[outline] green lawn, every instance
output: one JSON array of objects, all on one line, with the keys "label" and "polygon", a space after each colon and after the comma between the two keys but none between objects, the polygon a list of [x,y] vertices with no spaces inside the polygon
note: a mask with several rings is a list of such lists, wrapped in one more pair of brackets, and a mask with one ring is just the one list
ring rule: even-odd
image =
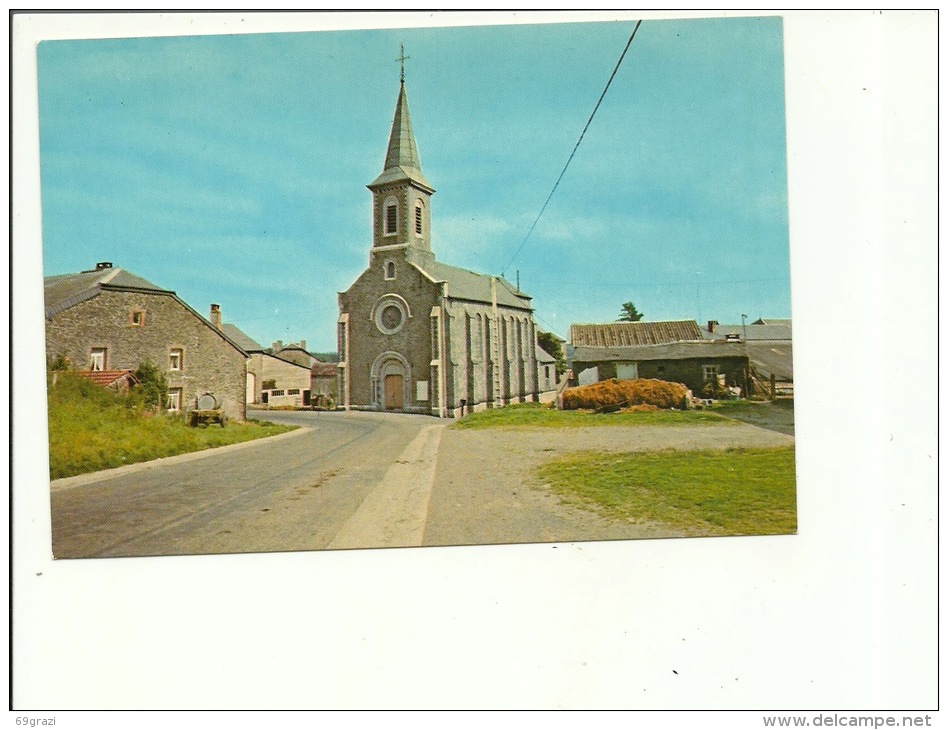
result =
[{"label": "green lawn", "polygon": [[543,404],[527,403],[492,409],[467,416],[453,424],[451,428],[470,429],[493,428],[560,428],[602,426],[613,426],[690,425],[697,424],[720,425],[732,425],[734,421],[709,411],[678,411],[666,410],[647,412],[617,413],[598,413],[577,410],[561,411]]},{"label": "green lawn", "polygon": [[703,535],[791,534],[796,532],[795,464],[793,447],[766,449],[730,449],[723,451],[668,451],[633,453],[580,452],[556,459],[540,467],[538,476],[548,488],[567,502],[589,507],[606,516],[625,520],[654,522],[680,529],[686,534]]},{"label": "green lawn", "polygon": [[215,426],[190,428],[182,418],[164,414],[149,414],[126,399],[83,379],[60,373],[55,386],[49,388],[48,405],[50,477],[54,479],[241,442],[289,431],[296,427],[255,422],[237,423],[230,420],[226,427]]}]

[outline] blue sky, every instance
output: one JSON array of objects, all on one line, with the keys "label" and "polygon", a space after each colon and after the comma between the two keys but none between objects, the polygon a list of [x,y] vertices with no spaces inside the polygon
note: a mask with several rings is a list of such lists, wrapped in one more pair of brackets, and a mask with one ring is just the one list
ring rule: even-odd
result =
[{"label": "blue sky", "polygon": [[774,17],[644,21],[550,205],[515,261],[511,261],[547,198],[634,27],[632,22],[315,32],[42,42],[38,47],[44,274],[78,272],[106,259],[175,292],[204,315],[212,302],[221,304],[224,318],[260,342],[307,340],[310,350],[335,350],[336,297],[365,269],[371,240],[369,183],[381,170],[397,93],[399,43],[405,44],[407,93],[424,173],[437,191],[432,200],[432,245],[440,261],[516,280],[533,297],[539,326],[566,336],[571,322],[613,321],[628,299],[650,320],[691,318],[739,324],[742,312],[751,317],[790,317],[782,20]]}]

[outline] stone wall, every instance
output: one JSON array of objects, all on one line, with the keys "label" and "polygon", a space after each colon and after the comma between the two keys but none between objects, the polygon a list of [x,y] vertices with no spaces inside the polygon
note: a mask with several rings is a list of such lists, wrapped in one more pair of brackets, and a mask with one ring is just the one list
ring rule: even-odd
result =
[{"label": "stone wall", "polygon": [[[349,373],[350,406],[354,408],[380,408],[378,376],[373,383],[373,367],[383,353],[399,353],[408,365],[409,379],[403,410],[439,414],[440,381],[438,366],[431,363],[439,358],[438,328],[442,328],[447,358],[440,366],[443,371],[447,416],[459,415],[462,399],[467,410],[480,410],[484,407],[539,400],[539,389],[535,343],[536,332],[530,311],[498,306],[500,327],[494,325],[492,305],[488,304],[443,298],[440,284],[434,282],[410,263],[407,257],[415,254],[403,249],[373,250],[369,267],[346,292],[339,294],[340,313],[348,314],[349,353],[345,353],[344,337],[340,330],[338,347]],[[382,297],[396,295],[407,304],[411,314],[399,331],[388,335],[379,328],[372,313]],[[490,342],[498,340],[501,374],[499,392],[494,393]],[[427,382],[428,400],[418,399],[418,383]],[[340,377],[339,404],[345,404],[344,378]],[[386,265],[395,264],[395,278],[386,278]],[[433,308],[441,314],[432,318]]]},{"label": "stone wall", "polygon": [[[246,357],[217,331],[172,295],[141,292],[104,291],[95,297],[57,314],[46,321],[46,346],[48,358],[65,355],[76,369],[89,369],[92,348],[106,348],[105,369],[135,369],[147,359],[167,374],[169,389],[181,388],[181,410],[193,409],[199,396],[210,391],[216,396],[228,417],[240,420],[245,419],[246,377]],[[182,351],[181,369],[171,370],[171,353],[172,349]],[[141,312],[141,324],[133,324],[132,312]]]},{"label": "stone wall", "polygon": [[[433,403],[429,400],[417,400],[417,382],[428,382],[428,393],[432,392],[430,380],[430,367],[433,356],[431,346],[430,311],[437,304],[439,287],[408,262],[403,250],[380,252],[372,258],[372,264],[347,291],[339,295],[340,312],[349,313],[349,352],[344,355],[349,372],[350,405],[354,407],[378,407],[377,392],[373,392],[372,368],[381,353],[394,352],[401,354],[408,363],[408,384],[404,410],[430,413]],[[373,309],[383,296],[396,295],[408,303],[410,313],[399,331],[393,334],[386,334],[379,329],[373,316]],[[388,261],[395,262],[395,278],[386,280],[384,268]],[[340,340],[339,351],[343,353],[344,345]],[[341,395],[339,403],[345,402]]]},{"label": "stone wall", "polygon": [[[667,360],[639,361],[637,365],[638,377],[680,383],[691,389],[695,396],[699,396],[706,383],[704,379],[704,365],[718,365],[719,373],[726,376],[726,385],[744,387],[744,373],[748,363],[747,358],[742,356],[729,356]],[[598,382],[617,377],[617,362],[608,362],[573,362],[574,377],[578,379],[580,373],[592,367],[598,367]]]},{"label": "stone wall", "polygon": [[[537,365],[535,355],[535,328],[530,312],[498,306],[499,327],[495,326],[492,305],[450,299],[447,305],[447,332],[450,345],[450,363],[448,391],[448,407],[450,416],[460,407],[460,400],[465,400],[465,407],[470,411],[479,411],[488,404],[495,405],[537,401],[539,396]],[[499,393],[493,393],[493,364],[491,360],[491,340],[498,337],[499,368],[501,372]]]}]

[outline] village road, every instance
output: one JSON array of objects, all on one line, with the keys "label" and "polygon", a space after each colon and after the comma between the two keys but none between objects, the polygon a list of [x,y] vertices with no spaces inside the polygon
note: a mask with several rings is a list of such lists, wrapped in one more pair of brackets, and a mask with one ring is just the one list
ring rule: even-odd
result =
[{"label": "village road", "polygon": [[[431,417],[381,413],[271,412],[255,414],[272,421],[303,426],[307,430],[188,458],[155,461],[136,469],[127,466],[114,475],[53,482],[51,493],[53,551],[56,558],[258,552],[419,543],[429,494],[422,487],[433,471],[442,424]],[[405,505],[394,512],[422,514],[421,523],[392,526],[371,517],[387,506]]]}]

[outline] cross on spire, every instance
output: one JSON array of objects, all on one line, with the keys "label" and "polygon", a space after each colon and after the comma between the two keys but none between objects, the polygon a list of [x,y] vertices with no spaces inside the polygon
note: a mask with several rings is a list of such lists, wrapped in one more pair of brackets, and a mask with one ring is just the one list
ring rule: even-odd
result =
[{"label": "cross on spire", "polygon": [[401,66],[401,70],[400,79],[403,84],[404,82],[404,61],[409,59],[410,57],[404,55],[404,46],[400,42],[400,56],[395,60],[400,62]]}]

